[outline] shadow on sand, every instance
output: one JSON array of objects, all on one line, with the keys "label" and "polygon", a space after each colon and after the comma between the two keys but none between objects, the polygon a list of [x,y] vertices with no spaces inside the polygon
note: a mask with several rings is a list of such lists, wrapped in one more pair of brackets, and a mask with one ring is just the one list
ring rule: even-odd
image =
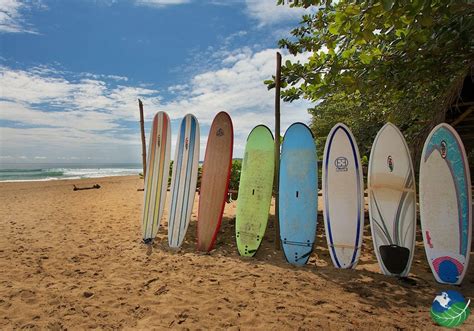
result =
[{"label": "shadow on sand", "polygon": [[[210,253],[196,251],[196,237],[197,223],[194,216],[189,226],[185,240],[180,250],[169,249],[167,241],[167,223],[163,224],[157,239],[153,245],[153,250],[160,250],[173,254],[187,254],[206,255],[235,259],[243,263],[251,265],[260,265],[269,264],[298,275],[309,273],[316,275],[323,282],[330,282],[357,296],[357,300],[368,305],[383,308],[406,306],[416,309],[429,307],[435,295],[443,290],[453,289],[461,292],[466,297],[474,297],[474,264],[472,262],[461,286],[453,286],[436,283],[426,260],[420,230],[418,225],[415,253],[411,270],[408,278],[401,278],[385,276],[380,271],[373,247],[368,219],[365,220],[364,235],[361,256],[358,264],[355,270],[338,269],[333,266],[327,246],[322,214],[319,213],[315,247],[307,265],[303,267],[296,267],[286,262],[283,252],[275,250],[275,242],[274,215],[270,215],[266,231],[261,246],[253,258],[241,257],[238,253],[235,237],[235,218],[224,217],[217,238],[214,248]],[[319,300],[319,304],[324,304],[325,300]]]}]

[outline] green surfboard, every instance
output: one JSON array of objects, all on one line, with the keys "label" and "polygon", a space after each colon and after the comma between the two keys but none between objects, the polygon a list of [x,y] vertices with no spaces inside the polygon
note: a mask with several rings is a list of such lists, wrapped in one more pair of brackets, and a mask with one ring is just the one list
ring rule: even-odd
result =
[{"label": "green surfboard", "polygon": [[272,190],[274,173],[274,140],[271,131],[265,125],[257,125],[250,133],[247,139],[242,167],[237,201],[236,222],[236,240],[240,256],[253,256],[259,247],[263,238],[266,229],[272,194]]}]

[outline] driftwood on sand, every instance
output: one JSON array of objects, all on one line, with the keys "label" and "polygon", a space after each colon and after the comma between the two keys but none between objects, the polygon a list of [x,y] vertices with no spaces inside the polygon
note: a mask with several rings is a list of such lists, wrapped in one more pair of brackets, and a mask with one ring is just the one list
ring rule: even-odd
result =
[{"label": "driftwood on sand", "polygon": [[73,185],[73,191],[84,190],[95,189],[99,189],[102,187],[98,184],[96,184],[90,187],[78,187],[75,185]]}]

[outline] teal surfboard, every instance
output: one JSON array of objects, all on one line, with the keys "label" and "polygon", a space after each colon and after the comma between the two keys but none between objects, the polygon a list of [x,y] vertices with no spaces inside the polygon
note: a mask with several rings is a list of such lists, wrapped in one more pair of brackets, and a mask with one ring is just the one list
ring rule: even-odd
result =
[{"label": "teal surfboard", "polygon": [[280,237],[284,253],[288,262],[295,265],[302,265],[306,264],[312,251],[315,240],[317,220],[318,184],[318,176],[316,146],[313,136],[309,128],[304,123],[294,123],[288,129],[285,134],[282,146],[280,163],[279,184],[279,207]]},{"label": "teal surfboard", "polygon": [[426,139],[420,163],[420,217],[426,255],[436,281],[447,284],[461,284],[468,268],[472,236],[472,201],[471,180],[468,161],[465,149],[461,139],[453,127],[443,122],[435,127]]},{"label": "teal surfboard", "polygon": [[239,254],[243,256],[253,256],[260,245],[266,229],[272,193],[274,170],[274,140],[271,132],[265,125],[258,125],[252,130],[247,139],[241,172],[237,203],[236,220],[236,238]]}]

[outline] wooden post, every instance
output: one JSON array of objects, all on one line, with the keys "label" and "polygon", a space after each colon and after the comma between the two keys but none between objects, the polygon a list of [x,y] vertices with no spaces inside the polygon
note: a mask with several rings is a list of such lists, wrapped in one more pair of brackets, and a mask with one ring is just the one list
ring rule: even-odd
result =
[{"label": "wooden post", "polygon": [[470,106],[469,108],[451,123],[449,124],[453,127],[454,127],[459,124],[465,119],[473,112],[474,112],[474,106]]},{"label": "wooden post", "polygon": [[146,172],[146,144],[145,137],[144,124],[143,105],[142,100],[138,99],[139,104],[140,118],[141,137],[142,145],[142,153],[143,173],[143,177],[145,180]]},{"label": "wooden post", "polygon": [[279,176],[280,154],[280,100],[281,66],[281,62],[282,58],[280,53],[278,51],[276,54],[277,65],[276,63],[275,90],[275,149],[274,153],[275,161],[274,180],[274,184],[275,192],[274,190],[275,200],[275,222],[274,226],[275,230],[275,249],[280,251],[280,238],[279,215]]}]

